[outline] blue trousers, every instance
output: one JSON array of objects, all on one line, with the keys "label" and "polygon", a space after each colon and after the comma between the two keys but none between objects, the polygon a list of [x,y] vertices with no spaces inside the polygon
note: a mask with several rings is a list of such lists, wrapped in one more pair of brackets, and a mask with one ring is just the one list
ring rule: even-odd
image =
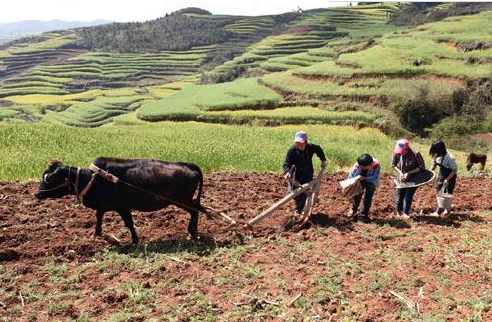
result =
[{"label": "blue trousers", "polygon": [[414,188],[405,188],[399,189],[398,188],[396,197],[397,205],[397,211],[401,213],[402,212],[406,213],[404,214],[409,214],[413,200],[414,195],[417,189],[417,187],[412,187]]}]

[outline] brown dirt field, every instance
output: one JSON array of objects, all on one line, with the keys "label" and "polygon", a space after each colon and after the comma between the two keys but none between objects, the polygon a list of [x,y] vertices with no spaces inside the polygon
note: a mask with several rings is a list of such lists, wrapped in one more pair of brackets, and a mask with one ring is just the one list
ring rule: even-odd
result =
[{"label": "brown dirt field", "polygon": [[[200,218],[199,231],[203,237],[197,241],[187,240],[188,214],[174,207],[150,213],[133,213],[141,243],[139,247],[129,246],[130,235],[117,214],[107,213],[104,219],[104,238],[92,238],[95,221],[94,210],[73,205],[73,198],[39,201],[33,197],[38,183],[0,183],[0,315],[6,321],[102,321],[141,321],[153,318],[160,321],[405,321],[457,321],[479,315],[483,321],[492,321],[492,267],[491,242],[492,181],[487,179],[459,179],[453,213],[443,218],[426,217],[435,207],[434,189],[430,185],[418,189],[413,207],[422,214],[407,222],[393,219],[394,192],[390,177],[384,176],[373,203],[372,223],[364,224],[345,217],[349,204],[340,193],[337,182],[345,178],[345,173],[327,175],[309,227],[297,233],[281,230],[291,213],[293,204],[286,206],[249,231],[241,227],[231,228],[224,222]],[[223,210],[242,223],[251,218],[285,195],[286,189],[280,175],[272,173],[243,174],[223,172],[205,175],[203,204]],[[300,292],[302,296],[290,307],[288,302]],[[389,291],[394,291],[410,302],[398,298]],[[120,245],[111,235],[125,244]]]}]

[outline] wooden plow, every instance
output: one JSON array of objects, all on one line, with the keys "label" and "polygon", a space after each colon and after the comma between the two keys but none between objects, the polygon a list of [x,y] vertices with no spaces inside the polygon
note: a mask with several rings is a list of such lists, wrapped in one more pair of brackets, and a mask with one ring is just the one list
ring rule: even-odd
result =
[{"label": "wooden plow", "polygon": [[304,184],[301,184],[294,179],[293,171],[295,173],[295,166],[291,170],[291,178],[289,183],[294,189],[283,198],[272,205],[257,216],[247,222],[244,226],[251,229],[253,225],[261,221],[270,215],[275,211],[296,197],[303,193],[307,193],[307,197],[305,205],[301,214],[293,226],[292,229],[297,231],[304,227],[311,217],[313,207],[318,200],[319,191],[325,169],[325,167],[321,168],[316,178],[309,182]]}]

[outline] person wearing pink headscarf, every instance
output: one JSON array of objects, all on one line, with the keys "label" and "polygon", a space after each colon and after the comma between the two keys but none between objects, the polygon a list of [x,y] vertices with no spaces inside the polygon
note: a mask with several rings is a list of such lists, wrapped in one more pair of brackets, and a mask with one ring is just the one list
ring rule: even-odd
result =
[{"label": "person wearing pink headscarf", "polygon": [[[410,143],[407,139],[399,139],[397,142],[394,152],[391,165],[399,174],[400,180],[405,181],[413,175],[421,171],[425,170],[425,162],[420,152],[411,148]],[[415,186],[411,188],[403,188],[397,189],[397,194],[396,198],[397,206],[397,210],[396,215],[405,218],[410,218],[410,211],[414,195],[417,189]]]}]

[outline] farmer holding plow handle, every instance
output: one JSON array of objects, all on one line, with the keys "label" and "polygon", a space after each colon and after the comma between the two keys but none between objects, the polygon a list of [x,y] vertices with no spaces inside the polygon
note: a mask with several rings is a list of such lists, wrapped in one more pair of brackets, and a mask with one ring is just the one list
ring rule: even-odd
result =
[{"label": "farmer holding plow handle", "polygon": [[[293,179],[302,185],[302,184],[310,182],[313,178],[314,170],[312,160],[314,153],[318,156],[322,163],[321,164],[322,168],[326,168],[327,164],[325,155],[322,149],[319,145],[308,143],[308,138],[306,132],[300,131],[295,134],[294,143],[288,150],[283,167],[284,176],[290,183]],[[306,202],[307,196],[306,192],[295,197],[295,217],[299,216],[302,212]],[[296,188],[291,184],[289,184],[289,191],[292,191]]]}]

